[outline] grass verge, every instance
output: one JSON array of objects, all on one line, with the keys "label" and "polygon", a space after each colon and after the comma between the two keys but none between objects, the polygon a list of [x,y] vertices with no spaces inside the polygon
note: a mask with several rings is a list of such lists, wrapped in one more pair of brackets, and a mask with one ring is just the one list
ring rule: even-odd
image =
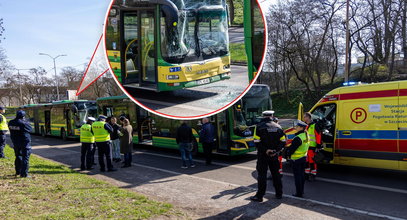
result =
[{"label": "grass verge", "polygon": [[244,43],[230,43],[230,46],[231,62],[234,62],[247,63],[247,58],[246,54],[245,47]]},{"label": "grass verge", "polygon": [[34,218],[45,219],[84,219],[82,218],[103,219],[109,218],[118,219],[144,219],[162,215],[173,215],[172,204],[163,203],[150,200],[144,196],[117,187],[110,184],[72,170],[67,167],[54,162],[42,159],[33,155],[30,157],[30,174],[33,178],[24,178],[14,177],[14,150],[7,146],[5,149],[5,155],[10,159],[0,159],[0,166],[1,173],[0,178],[0,219],[30,219]]}]

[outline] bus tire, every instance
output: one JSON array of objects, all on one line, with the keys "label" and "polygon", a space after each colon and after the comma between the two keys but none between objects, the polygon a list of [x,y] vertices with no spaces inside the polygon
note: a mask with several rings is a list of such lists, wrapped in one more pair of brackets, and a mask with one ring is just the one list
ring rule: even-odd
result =
[{"label": "bus tire", "polygon": [[62,140],[66,141],[67,139],[66,131],[63,129],[61,129],[61,136]]},{"label": "bus tire", "polygon": [[42,125],[41,128],[40,133],[42,137],[45,137],[46,136],[44,127]]}]

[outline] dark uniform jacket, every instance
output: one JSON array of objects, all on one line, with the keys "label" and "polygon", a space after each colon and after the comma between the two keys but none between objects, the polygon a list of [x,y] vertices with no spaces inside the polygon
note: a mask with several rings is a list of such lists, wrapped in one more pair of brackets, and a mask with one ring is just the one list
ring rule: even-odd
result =
[{"label": "dark uniform jacket", "polygon": [[24,146],[29,147],[29,143],[31,142],[31,138],[30,133],[32,129],[32,128],[28,121],[26,121],[23,117],[19,116],[21,117],[17,117],[9,122],[10,137],[14,145]]},{"label": "dark uniform jacket", "polygon": [[258,147],[258,152],[260,153],[264,153],[269,149],[273,150],[277,152],[281,151],[284,147],[285,146],[285,142],[280,139],[285,136],[285,134],[281,127],[281,126],[274,122],[270,119],[263,119],[257,126],[256,131],[256,135],[260,137],[261,142],[257,145]]}]

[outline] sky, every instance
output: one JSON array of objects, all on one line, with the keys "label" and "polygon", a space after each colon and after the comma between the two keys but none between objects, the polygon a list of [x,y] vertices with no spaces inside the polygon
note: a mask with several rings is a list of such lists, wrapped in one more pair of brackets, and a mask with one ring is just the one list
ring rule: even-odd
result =
[{"label": "sky", "polygon": [[33,1],[25,0],[0,0],[0,18],[3,18],[5,30],[4,36],[6,39],[1,41],[0,46],[6,50],[6,54],[10,62],[18,69],[28,69],[40,66],[44,68],[48,73],[53,74],[53,60],[47,56],[40,56],[39,53],[46,53],[54,57],[61,54],[65,54],[68,56],[60,57],[56,60],[57,71],[66,66],[71,66],[83,70],[84,66],[92,55],[98,41],[103,31],[103,25],[105,16],[110,0],[37,0]]}]

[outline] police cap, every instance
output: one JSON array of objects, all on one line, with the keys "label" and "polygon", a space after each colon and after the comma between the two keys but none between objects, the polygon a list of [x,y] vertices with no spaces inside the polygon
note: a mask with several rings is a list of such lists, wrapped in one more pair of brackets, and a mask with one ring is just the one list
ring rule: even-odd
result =
[{"label": "police cap", "polygon": [[298,120],[296,126],[305,127],[308,125],[304,122],[299,120],[299,122]]},{"label": "police cap", "polygon": [[95,121],[97,120],[93,117],[88,117],[87,120],[91,121]]},{"label": "police cap", "polygon": [[4,110],[6,109],[2,106],[0,106],[0,110]]},{"label": "police cap", "polygon": [[103,115],[99,115],[98,120],[102,120],[102,119],[106,120],[107,118],[107,117]]},{"label": "police cap", "polygon": [[263,111],[262,114],[264,117],[270,117],[274,115],[275,111],[271,110],[266,110],[268,111]]}]

